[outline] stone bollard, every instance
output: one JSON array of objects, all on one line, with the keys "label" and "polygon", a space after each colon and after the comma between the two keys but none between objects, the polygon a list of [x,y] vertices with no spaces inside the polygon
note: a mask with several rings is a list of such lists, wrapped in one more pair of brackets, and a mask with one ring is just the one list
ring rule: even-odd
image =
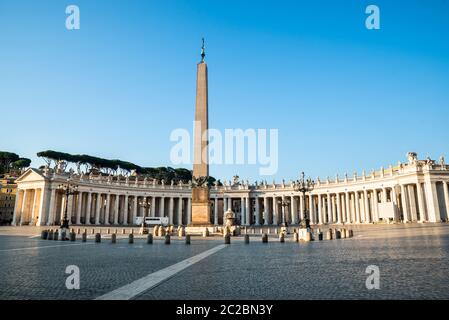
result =
[{"label": "stone bollard", "polygon": [[64,232],[61,232],[61,239],[59,240],[64,241],[67,239],[66,236],[66,231],[62,231]]},{"label": "stone bollard", "polygon": [[308,242],[312,241],[312,234],[311,232],[307,232],[306,235],[305,241]]},{"label": "stone bollard", "polygon": [[114,232],[111,236],[111,243],[114,244],[116,243],[116,235]]},{"label": "stone bollard", "polygon": [[330,228],[326,233],[326,240],[331,240],[333,239],[332,234],[332,232]]},{"label": "stone bollard", "polygon": [[41,239],[46,240],[48,237],[48,230],[43,230],[41,233]]},{"label": "stone bollard", "polygon": [[47,240],[53,240],[54,233],[52,229],[50,229],[50,232],[49,230]]},{"label": "stone bollard", "polygon": [[133,234],[129,234],[129,238],[128,242],[129,244],[133,244],[134,242],[134,235]]},{"label": "stone bollard", "polygon": [[283,232],[281,233],[280,234],[279,239],[280,243],[284,243],[285,241],[285,236]]},{"label": "stone bollard", "polygon": [[75,240],[76,242],[76,233],[75,232],[71,232],[70,235],[70,241],[74,242]]},{"label": "stone bollard", "polygon": [[153,236],[150,232],[147,236],[147,244],[153,244]]},{"label": "stone bollard", "polygon": [[249,236],[250,235],[246,234],[244,236],[244,242],[245,244],[249,244],[250,240]]},{"label": "stone bollard", "polygon": [[178,236],[180,237],[184,237],[185,235],[185,230],[182,226],[181,228],[179,228],[178,232]]},{"label": "stone bollard", "polygon": [[87,240],[87,234],[85,231],[82,235],[82,242],[86,242]]},{"label": "stone bollard", "polygon": [[230,234],[226,234],[224,237],[224,242],[225,244],[229,244],[231,243],[231,239]]},{"label": "stone bollard", "polygon": [[295,231],[293,235],[294,235],[293,239],[294,237],[294,242],[298,242],[299,240],[299,236],[297,232]]},{"label": "stone bollard", "polygon": [[204,228],[206,229],[203,231],[203,237],[208,237],[209,235],[209,233],[208,228]]},{"label": "stone bollard", "polygon": [[336,230],[335,233],[335,239],[341,239],[341,234],[340,230]]},{"label": "stone bollard", "polygon": [[58,240],[59,235],[59,231],[55,231],[53,236],[53,240]]},{"label": "stone bollard", "polygon": [[165,236],[166,234],[165,229],[161,227],[159,228],[158,229],[158,236],[161,237]]},{"label": "stone bollard", "polygon": [[265,232],[262,236],[262,243],[268,243],[268,236]]},{"label": "stone bollard", "polygon": [[95,241],[96,243],[100,243],[101,241],[101,234],[100,233],[96,233],[95,236]]},{"label": "stone bollard", "polygon": [[156,225],[153,229],[153,233],[155,237],[156,236],[158,235],[158,231],[159,227],[157,226]]},{"label": "stone bollard", "polygon": [[319,241],[323,240],[323,232],[320,231],[318,234],[318,240],[321,240]]},{"label": "stone bollard", "polygon": [[168,234],[166,235],[165,236],[165,244],[170,244],[170,235]]},{"label": "stone bollard", "polygon": [[185,244],[191,244],[191,236],[190,235],[186,235],[185,238]]}]

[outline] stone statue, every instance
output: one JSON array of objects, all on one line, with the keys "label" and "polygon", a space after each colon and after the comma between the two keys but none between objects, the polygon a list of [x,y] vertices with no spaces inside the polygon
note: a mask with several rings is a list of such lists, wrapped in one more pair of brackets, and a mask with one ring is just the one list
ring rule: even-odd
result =
[{"label": "stone statue", "polygon": [[441,157],[440,155],[439,161],[442,166],[446,165],[445,164],[445,159],[443,155]]},{"label": "stone statue", "polygon": [[232,179],[232,186],[236,186],[240,184],[239,180],[239,176],[238,175],[234,175]]},{"label": "stone statue", "polygon": [[195,187],[207,187],[208,185],[208,177],[206,176],[203,176],[199,177],[192,177],[192,185]]},{"label": "stone statue", "polygon": [[417,159],[417,153],[415,152],[408,152],[407,155],[407,157],[409,164],[412,164],[416,163]]},{"label": "stone statue", "polygon": [[164,186],[165,184],[165,179],[161,179],[161,185]]}]

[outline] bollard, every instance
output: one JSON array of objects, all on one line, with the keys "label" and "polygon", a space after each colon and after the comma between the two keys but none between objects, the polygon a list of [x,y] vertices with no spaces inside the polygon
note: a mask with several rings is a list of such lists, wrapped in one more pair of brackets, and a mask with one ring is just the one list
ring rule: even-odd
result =
[{"label": "bollard", "polygon": [[230,234],[226,234],[224,237],[224,242],[225,244],[229,244],[231,243],[231,239]]},{"label": "bollard", "polygon": [[61,239],[59,240],[64,241],[66,240],[66,231],[62,231],[64,232],[61,232]]},{"label": "bollard", "polygon": [[131,244],[135,243],[134,242],[134,235],[133,234],[129,234],[129,239],[128,243]]},{"label": "bollard", "polygon": [[332,240],[333,239],[331,230],[329,229],[326,233],[326,240]]},{"label": "bollard", "polygon": [[42,239],[46,240],[48,237],[48,230],[43,230],[41,233],[41,239]]},{"label": "bollard", "polygon": [[165,244],[170,244],[170,236],[171,235],[167,234],[165,236]]},{"label": "bollard", "polygon": [[298,242],[299,240],[299,236],[297,232],[295,230],[294,235],[293,239],[294,237],[294,242]]},{"label": "bollard", "polygon": [[250,240],[249,236],[250,235],[246,234],[244,236],[244,242],[245,244],[249,244]]},{"label": "bollard", "polygon": [[285,237],[283,232],[281,232],[279,237],[280,243],[284,243],[285,241]]},{"label": "bollard", "polygon": [[58,240],[59,235],[59,231],[55,231],[53,236],[53,240]]},{"label": "bollard", "polygon": [[335,233],[335,239],[341,239],[341,232],[338,230],[336,230]]},{"label": "bollard", "polygon": [[47,240],[53,240],[54,233],[52,229],[50,229],[50,232],[49,230]]},{"label": "bollard", "polygon": [[87,240],[87,234],[85,231],[82,235],[82,242],[86,242]]},{"label": "bollard", "polygon": [[209,233],[208,228],[204,228],[206,229],[203,231],[203,237],[208,237],[209,235]]},{"label": "bollard", "polygon": [[185,238],[185,243],[187,244],[191,244],[191,236],[190,235],[186,235]]},{"label": "bollard", "polygon": [[185,230],[182,226],[178,231],[178,236],[181,237],[185,236]]},{"label": "bollard", "polygon": [[100,233],[96,233],[95,236],[95,241],[96,243],[100,243],[101,241],[101,234]]},{"label": "bollard", "polygon": [[312,241],[312,233],[311,232],[307,232],[306,235],[305,241],[307,242]]},{"label": "bollard", "polygon": [[71,232],[70,235],[70,241],[74,242],[75,240],[76,242],[76,233],[75,232]]},{"label": "bollard", "polygon": [[148,233],[147,238],[147,244],[153,244],[153,235],[150,233]]},{"label": "bollard", "polygon": [[156,236],[158,235],[158,231],[159,227],[157,226],[156,225],[153,229],[153,233],[155,237]]},{"label": "bollard", "polygon": [[320,231],[318,234],[318,240],[321,240],[319,241],[323,240],[323,232]]},{"label": "bollard", "polygon": [[114,232],[111,236],[111,243],[114,244],[116,243],[116,235]]},{"label": "bollard", "polygon": [[262,236],[262,243],[268,243],[268,236],[265,232]]}]

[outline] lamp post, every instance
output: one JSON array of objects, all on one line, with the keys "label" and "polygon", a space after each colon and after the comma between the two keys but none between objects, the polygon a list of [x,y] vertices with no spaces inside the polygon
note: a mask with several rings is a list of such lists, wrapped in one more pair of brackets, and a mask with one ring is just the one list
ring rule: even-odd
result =
[{"label": "lamp post", "polygon": [[70,183],[72,178],[68,178],[67,180],[67,184],[59,184],[58,189],[62,191],[66,198],[65,204],[64,215],[61,224],[61,229],[69,229],[68,210],[68,200],[70,195],[74,195],[78,193],[78,186]]},{"label": "lamp post", "polygon": [[[151,203],[145,196],[143,199],[139,201],[139,206],[145,208],[143,209],[147,209],[148,208],[150,212],[151,204]],[[145,224],[145,221],[143,221],[143,224]],[[145,218],[145,213],[144,216]]]},{"label": "lamp post", "polygon": [[[310,177],[306,179],[305,180],[305,176],[304,172],[301,172],[301,177],[300,179],[296,181],[294,189],[302,193],[304,201],[305,201],[307,192],[311,192],[314,188],[315,182]],[[304,206],[304,219],[300,222],[301,228],[310,228],[310,220],[308,215],[308,211],[305,205]]]}]

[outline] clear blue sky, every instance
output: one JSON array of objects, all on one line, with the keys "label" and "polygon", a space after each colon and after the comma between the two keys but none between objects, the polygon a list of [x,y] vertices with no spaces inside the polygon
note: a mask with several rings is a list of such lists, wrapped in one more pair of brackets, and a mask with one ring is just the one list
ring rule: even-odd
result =
[{"label": "clear blue sky", "polygon": [[[437,159],[442,153],[449,157],[449,0],[420,1],[223,1],[83,1],[42,1],[0,0],[0,91],[1,133],[0,150],[9,150],[32,159],[35,168],[44,163],[34,156],[39,151],[48,149],[122,159],[144,166],[169,165],[170,133],[175,128],[191,128],[194,114],[196,64],[199,60],[201,36],[206,38],[209,79],[210,126],[216,128],[278,128],[280,143],[278,180],[296,178],[301,170],[321,178],[387,166],[405,158],[406,151],[416,151],[422,159],[428,155]],[[258,166],[213,166],[210,174],[222,179],[237,173],[244,179],[258,180]],[[71,4],[77,4],[81,11],[81,29],[73,32],[65,29],[65,7]],[[381,30],[375,31],[365,29],[365,7],[370,4],[379,5],[381,12]]]}]

